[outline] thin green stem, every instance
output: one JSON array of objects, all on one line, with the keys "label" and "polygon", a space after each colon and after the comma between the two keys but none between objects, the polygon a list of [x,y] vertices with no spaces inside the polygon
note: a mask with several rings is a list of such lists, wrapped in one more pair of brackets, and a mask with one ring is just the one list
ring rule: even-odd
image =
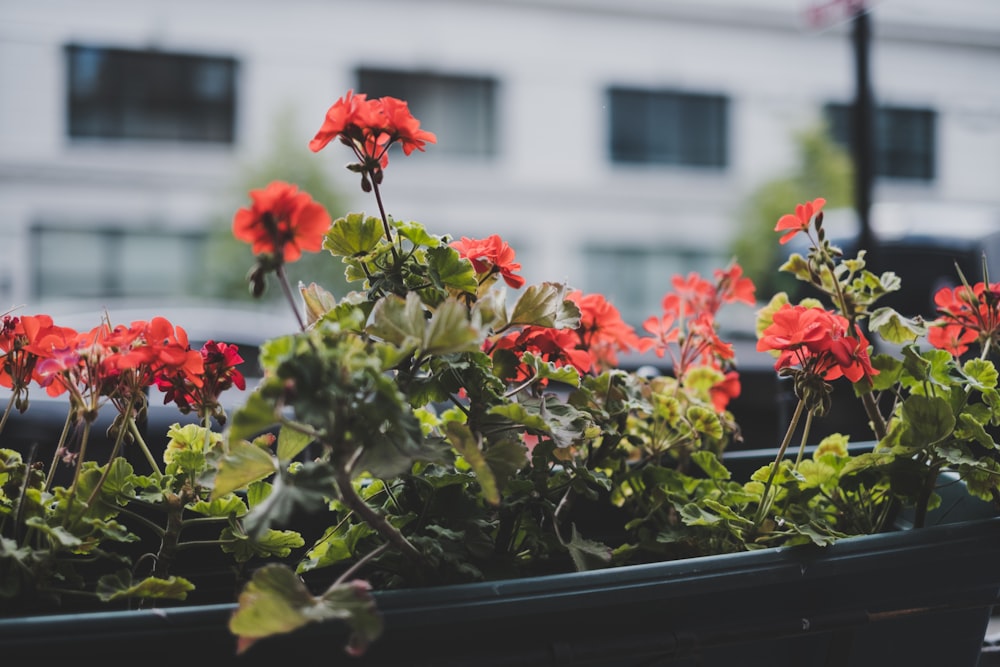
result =
[{"label": "thin green stem", "polygon": [[8,401],[4,411],[2,417],[0,417],[0,432],[3,431],[9,416],[12,411],[15,399],[16,394],[12,394]]},{"label": "thin green stem", "polygon": [[335,476],[337,486],[343,501],[351,510],[387,540],[409,557],[418,562],[425,562],[425,557],[406,537],[381,514],[368,505],[357,493],[353,486],[352,481],[346,470],[341,468],[336,471]]},{"label": "thin green stem", "polygon": [[378,206],[383,227],[386,238],[390,246],[394,261],[398,261],[398,255],[395,246],[388,219],[381,196],[379,187],[374,178],[371,178],[372,188]]},{"label": "thin green stem", "polygon": [[276,270],[276,275],[283,292],[293,312],[301,331],[305,331],[306,327],[305,322],[296,302],[295,296],[284,268],[284,264],[280,264]]},{"label": "thin green stem", "polygon": [[759,527],[770,507],[772,501],[771,497],[771,487],[779,465],[783,458],[805,408],[805,402],[800,398],[790,422],[788,428],[778,451],[762,493],[761,500],[754,522],[755,526]]},{"label": "thin green stem", "polygon": [[77,463],[69,493],[71,502],[75,495],[79,479],[85,459],[91,424],[90,420],[84,420],[84,427],[81,439],[80,449],[78,455]]},{"label": "thin green stem", "polygon": [[[124,439],[125,430],[124,426],[118,429],[113,447],[107,463],[98,482],[92,491],[86,502],[87,508],[94,502],[110,472],[112,463],[118,455]],[[126,411],[122,413],[123,418],[131,421],[132,417],[127,415],[131,415],[135,404],[135,399],[133,396],[129,401]]]},{"label": "thin green stem", "polygon": [[135,439],[135,441],[157,475],[161,475],[162,473],[158,464],[155,458],[151,452],[136,424],[134,418],[129,418],[128,423],[129,429]]},{"label": "thin green stem", "polygon": [[49,490],[53,483],[55,474],[60,456],[61,451],[65,445],[73,420],[73,412],[71,408],[67,413],[67,416],[62,431],[54,452],[52,461],[49,468],[44,489]]},{"label": "thin green stem", "polygon": [[806,417],[800,441],[800,445],[793,469],[797,469],[803,458],[806,445],[811,428],[814,413],[811,410],[806,413]]},{"label": "thin green stem", "polygon": [[330,590],[342,584],[353,576],[357,572],[368,562],[383,552],[389,547],[389,543],[387,542],[380,545],[359,559],[335,580],[328,590]]}]

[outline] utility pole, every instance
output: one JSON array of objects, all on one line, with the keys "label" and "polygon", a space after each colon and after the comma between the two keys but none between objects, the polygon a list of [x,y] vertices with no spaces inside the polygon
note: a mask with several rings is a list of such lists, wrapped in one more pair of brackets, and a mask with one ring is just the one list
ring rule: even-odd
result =
[{"label": "utility pole", "polygon": [[878,240],[872,228],[870,214],[872,205],[874,173],[874,104],[870,80],[869,51],[871,31],[870,16],[863,0],[853,0],[852,41],[854,49],[856,92],[853,109],[851,146],[855,172],[855,206],[859,225],[858,248],[867,250],[866,260],[869,267],[875,269]]}]

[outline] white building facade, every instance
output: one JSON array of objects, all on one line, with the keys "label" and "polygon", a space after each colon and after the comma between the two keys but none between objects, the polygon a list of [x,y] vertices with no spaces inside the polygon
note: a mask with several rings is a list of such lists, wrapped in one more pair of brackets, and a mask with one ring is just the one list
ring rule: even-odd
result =
[{"label": "white building facade", "polygon": [[[348,90],[408,98],[414,113],[440,140],[426,152],[392,159],[382,190],[390,215],[422,222],[433,232],[477,237],[499,232],[516,250],[529,280],[564,280],[583,290],[605,292],[629,314],[656,305],[672,273],[722,267],[745,199],[760,183],[786,175],[796,160],[795,134],[853,101],[855,81],[850,26],[833,2],[817,0],[328,0],[0,0],[0,308],[102,294],[159,298],[191,291],[206,221],[231,202],[233,177],[239,166],[266,155],[281,110],[294,111],[294,133],[307,145],[331,104]],[[871,82],[880,116],[875,201],[959,203],[1000,209],[1000,3],[990,0],[876,0],[871,3]],[[335,142],[316,156],[357,210],[376,211],[345,165],[349,152]],[[807,18],[818,6],[831,6],[829,23],[817,28]]]}]

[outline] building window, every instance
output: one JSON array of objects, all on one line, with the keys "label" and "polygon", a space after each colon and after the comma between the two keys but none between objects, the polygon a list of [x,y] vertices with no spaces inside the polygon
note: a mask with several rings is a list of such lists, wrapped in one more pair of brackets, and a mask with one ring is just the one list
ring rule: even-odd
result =
[{"label": "building window", "polygon": [[32,290],[34,298],[98,298],[183,296],[197,293],[205,239],[205,232],[170,232],[112,227],[83,229],[53,225],[36,225],[30,229],[31,263],[33,270]]},{"label": "building window", "polygon": [[490,78],[449,75],[371,68],[360,68],[357,73],[357,92],[366,94],[370,98],[389,96],[407,101],[411,112],[421,122],[421,128],[436,133],[437,142],[428,154],[477,157],[489,157],[496,154],[496,81]]},{"label": "building window", "polygon": [[[875,111],[874,128],[875,175],[881,177],[920,180],[933,180],[935,176],[935,135],[936,113],[928,109],[881,107]],[[844,104],[828,104],[825,110],[833,139],[849,149],[853,130],[853,106]]]},{"label": "building window", "polygon": [[627,246],[591,246],[584,249],[585,264],[587,268],[584,291],[601,293],[617,308],[625,321],[638,329],[647,318],[662,315],[662,298],[673,289],[672,280],[675,275],[687,276],[690,272],[696,272],[705,277],[711,278],[715,269],[723,268],[726,264],[726,258],[709,252],[693,249],[664,248]]},{"label": "building window", "polygon": [[232,143],[234,139],[237,62],[231,58],[72,45],[66,48],[68,71],[68,133],[74,138],[160,140]]},{"label": "building window", "polygon": [[727,163],[727,125],[728,101],[724,96],[619,88],[613,88],[609,90],[610,112],[610,149],[612,162],[621,163],[660,164],[702,167],[725,167]]}]

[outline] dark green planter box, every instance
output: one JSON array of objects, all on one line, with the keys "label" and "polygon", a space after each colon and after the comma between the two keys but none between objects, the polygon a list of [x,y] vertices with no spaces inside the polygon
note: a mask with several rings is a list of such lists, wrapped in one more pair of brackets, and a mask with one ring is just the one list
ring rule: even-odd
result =
[{"label": "dark green planter box", "polygon": [[[793,547],[561,575],[435,588],[378,592],[376,598],[385,618],[385,633],[361,660],[344,655],[345,629],[336,622],[312,626],[290,635],[265,640],[238,658],[226,624],[233,604],[128,612],[110,612],[0,619],[0,652],[6,665],[33,658],[46,665],[58,657],[90,656],[111,665],[125,658],[188,661],[204,665],[273,665],[279,660],[319,659],[325,665],[490,666],[494,665],[709,666],[762,665],[796,667],[918,665],[977,667],[990,612],[1000,590],[1000,519],[988,505],[966,495],[960,483],[943,487],[944,501],[927,528],[848,539],[827,548]],[[774,454],[768,451],[734,453],[727,458],[733,468],[763,466]]]}]

